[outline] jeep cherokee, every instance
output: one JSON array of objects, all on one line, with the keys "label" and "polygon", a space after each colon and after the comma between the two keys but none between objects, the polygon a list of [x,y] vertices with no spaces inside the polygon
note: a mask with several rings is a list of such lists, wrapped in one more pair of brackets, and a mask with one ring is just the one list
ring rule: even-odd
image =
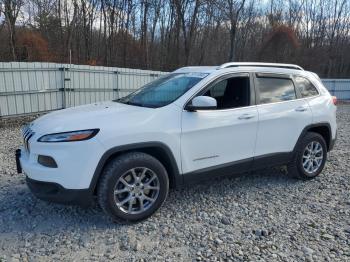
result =
[{"label": "jeep cherokee", "polygon": [[23,128],[24,145],[16,151],[17,169],[25,174],[29,188],[38,198],[56,202],[87,205],[96,198],[103,210],[115,220],[133,222],[147,218],[160,208],[167,196],[169,187],[178,187],[184,184],[220,175],[226,175],[279,165],[286,165],[290,174],[306,180],[318,176],[325,165],[327,154],[333,147],[336,137],[336,98],[331,96],[315,73],[309,72],[296,65],[263,63],[228,63],[214,67],[185,67],[163,76],[127,96],[114,101],[90,104],[53,112],[42,116]]}]

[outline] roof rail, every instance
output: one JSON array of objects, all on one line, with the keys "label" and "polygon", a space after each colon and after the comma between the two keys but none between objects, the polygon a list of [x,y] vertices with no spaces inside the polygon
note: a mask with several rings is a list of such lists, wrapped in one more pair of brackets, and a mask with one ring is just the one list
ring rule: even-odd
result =
[{"label": "roof rail", "polygon": [[274,63],[270,63],[252,62],[230,62],[226,63],[221,65],[222,66],[217,67],[217,69],[221,69],[225,68],[234,67],[248,66],[252,67],[256,66],[257,67],[267,67],[284,68],[289,69],[304,70],[303,68],[297,65],[293,64]]}]

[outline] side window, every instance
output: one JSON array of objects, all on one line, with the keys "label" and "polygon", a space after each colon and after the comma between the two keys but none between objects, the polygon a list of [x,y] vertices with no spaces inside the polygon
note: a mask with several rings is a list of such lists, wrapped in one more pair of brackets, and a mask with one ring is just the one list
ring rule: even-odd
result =
[{"label": "side window", "polygon": [[210,95],[215,98],[218,97],[222,97],[224,95],[227,84],[227,81],[229,80],[225,80],[221,81],[213,86],[210,91]]},{"label": "side window", "polygon": [[262,77],[257,77],[257,83],[260,95],[260,104],[270,103],[277,102],[286,101],[296,99],[296,95],[294,85],[291,79],[284,78]]},{"label": "side window", "polygon": [[296,77],[295,78],[295,82],[298,89],[299,89],[302,96],[303,97],[307,97],[319,95],[317,90],[309,80],[303,77],[298,76]]},{"label": "side window", "polygon": [[215,98],[217,102],[217,109],[226,109],[242,107],[250,105],[250,82],[248,76],[238,77],[238,76],[223,80],[217,83],[211,87],[202,95],[209,96]]}]

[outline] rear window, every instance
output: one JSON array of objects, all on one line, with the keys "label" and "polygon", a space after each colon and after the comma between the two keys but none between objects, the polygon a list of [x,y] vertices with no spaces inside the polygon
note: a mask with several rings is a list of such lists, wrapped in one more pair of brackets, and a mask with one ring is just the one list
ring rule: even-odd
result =
[{"label": "rear window", "polygon": [[303,77],[297,76],[295,79],[296,86],[300,92],[303,98],[304,97],[309,97],[318,95],[318,91],[317,90],[309,80]]},{"label": "rear window", "polygon": [[263,77],[257,77],[257,83],[260,95],[260,104],[272,103],[276,102],[287,101],[291,100],[296,99],[296,95],[294,85],[292,80],[285,78]]}]

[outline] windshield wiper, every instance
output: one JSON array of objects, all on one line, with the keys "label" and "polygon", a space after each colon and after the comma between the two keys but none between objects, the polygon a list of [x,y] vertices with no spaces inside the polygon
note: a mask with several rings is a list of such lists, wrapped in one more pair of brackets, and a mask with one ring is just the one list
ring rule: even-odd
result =
[{"label": "windshield wiper", "polygon": [[123,98],[120,98],[112,101],[116,102],[121,103],[129,105],[143,107],[152,108],[156,108],[159,106],[155,105],[142,103],[133,102],[129,100],[130,101],[123,101]]},{"label": "windshield wiper", "polygon": [[145,105],[142,103],[140,103],[128,101],[126,102],[125,103],[125,104],[137,106],[139,106],[143,107]]}]

